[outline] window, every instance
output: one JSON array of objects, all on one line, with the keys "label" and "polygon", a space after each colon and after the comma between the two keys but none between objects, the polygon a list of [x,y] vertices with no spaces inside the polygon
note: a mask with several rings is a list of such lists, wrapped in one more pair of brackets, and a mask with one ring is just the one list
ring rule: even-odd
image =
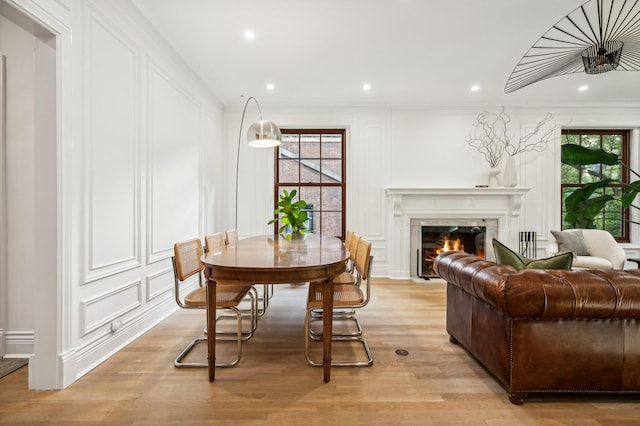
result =
[{"label": "window", "polygon": [[618,154],[622,164],[610,165],[595,164],[584,166],[571,166],[563,164],[561,171],[561,185],[562,207],[563,229],[567,226],[564,219],[566,213],[565,204],[565,198],[576,189],[588,183],[596,182],[608,177],[617,181],[600,190],[599,195],[613,195],[615,199],[607,203],[597,216],[595,222],[596,228],[608,230],[619,242],[629,242],[629,214],[628,209],[623,210],[619,200],[622,188],[629,180],[628,168],[621,165],[628,164],[629,150],[628,142],[630,133],[626,130],[562,130],[562,144],[576,144],[591,148],[600,148],[607,152]]},{"label": "window", "polygon": [[[308,232],[344,238],[345,228],[345,195],[346,191],[345,178],[345,139],[346,131],[342,129],[303,130],[289,129],[282,129],[282,143],[276,150],[274,205],[276,207],[282,190],[297,190],[297,199],[303,199],[308,203],[309,215]],[[276,230],[280,226],[276,223]]]}]

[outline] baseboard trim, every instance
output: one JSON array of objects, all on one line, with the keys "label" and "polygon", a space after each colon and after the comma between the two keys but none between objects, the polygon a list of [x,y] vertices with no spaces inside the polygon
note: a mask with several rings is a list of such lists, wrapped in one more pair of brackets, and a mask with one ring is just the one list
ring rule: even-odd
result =
[{"label": "baseboard trim", "polygon": [[109,331],[94,340],[90,343],[76,350],[75,355],[76,362],[75,367],[76,374],[75,380],[80,378],[147,331],[172,314],[178,309],[172,296],[159,303],[153,306],[126,322],[115,332]]}]

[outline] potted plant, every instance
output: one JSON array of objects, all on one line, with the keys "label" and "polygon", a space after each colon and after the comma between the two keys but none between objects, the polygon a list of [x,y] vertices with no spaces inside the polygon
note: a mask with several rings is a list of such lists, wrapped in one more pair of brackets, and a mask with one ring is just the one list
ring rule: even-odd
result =
[{"label": "potted plant", "polygon": [[306,226],[308,215],[307,211],[303,210],[307,207],[306,201],[300,200],[294,201],[297,191],[295,189],[290,192],[284,189],[280,196],[280,200],[278,203],[278,208],[273,211],[276,217],[268,222],[269,225],[280,221],[280,227],[277,231],[282,234],[290,228],[290,233],[286,236],[289,240],[294,236],[298,238],[306,232]]}]

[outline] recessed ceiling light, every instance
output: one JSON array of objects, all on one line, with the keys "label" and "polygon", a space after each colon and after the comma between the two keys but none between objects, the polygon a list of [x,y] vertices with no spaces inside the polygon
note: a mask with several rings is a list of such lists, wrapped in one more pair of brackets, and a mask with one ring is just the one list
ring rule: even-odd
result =
[{"label": "recessed ceiling light", "polygon": [[473,85],[470,90],[474,92],[477,91],[481,90],[480,89],[480,86],[478,85]]},{"label": "recessed ceiling light", "polygon": [[272,84],[267,84],[266,87],[266,89],[271,91],[275,89],[275,86]]},{"label": "recessed ceiling light", "polygon": [[588,90],[588,86],[586,85],[581,85],[583,86],[579,86],[578,89],[580,91],[584,91]]},{"label": "recessed ceiling light", "polygon": [[371,89],[371,85],[367,83],[365,84],[363,84],[362,89],[366,91],[372,90]]},{"label": "recessed ceiling light", "polygon": [[245,31],[244,33],[244,37],[249,40],[253,40],[255,38],[255,34],[251,31]]}]

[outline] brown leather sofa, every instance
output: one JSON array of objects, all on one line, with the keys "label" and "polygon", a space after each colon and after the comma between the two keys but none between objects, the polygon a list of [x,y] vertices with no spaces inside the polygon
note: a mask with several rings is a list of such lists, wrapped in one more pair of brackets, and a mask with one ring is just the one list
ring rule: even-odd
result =
[{"label": "brown leather sofa", "polygon": [[462,252],[444,252],[435,259],[434,268],[440,277],[447,281],[447,300],[446,327],[452,342],[461,344],[469,352],[507,389],[511,403],[522,404],[529,393],[543,392],[608,393],[640,393],[640,271],[584,270],[518,270]]}]

